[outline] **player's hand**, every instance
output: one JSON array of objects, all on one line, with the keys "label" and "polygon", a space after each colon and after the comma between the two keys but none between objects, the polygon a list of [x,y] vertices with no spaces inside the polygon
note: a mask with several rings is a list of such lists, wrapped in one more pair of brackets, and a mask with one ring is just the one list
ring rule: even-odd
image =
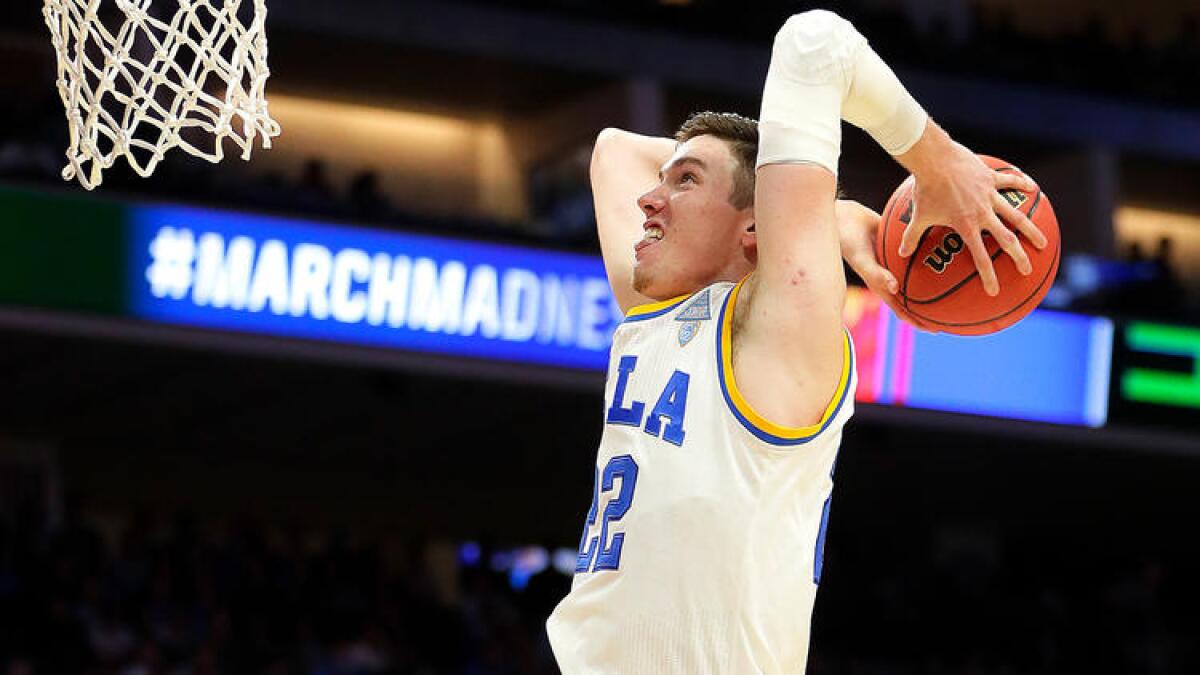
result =
[{"label": "player's hand", "polygon": [[1003,251],[1013,258],[1019,272],[1025,276],[1031,273],[1033,267],[1014,230],[1021,233],[1039,249],[1044,248],[1047,242],[1046,238],[1028,218],[1004,199],[998,191],[1004,189],[1036,190],[1033,180],[1022,174],[997,172],[988,167],[978,156],[942,133],[943,138],[936,146],[936,162],[929,156],[913,170],[915,181],[913,217],[902,236],[899,254],[905,258],[913,253],[922,234],[934,225],[948,226],[961,236],[975,263],[986,292],[994,297],[1000,290],[992,262],[983,240],[984,231],[995,238]]},{"label": "player's hand", "polygon": [[877,261],[875,244],[880,222],[880,215],[871,209],[857,202],[849,200],[838,200],[835,204],[835,213],[838,225],[840,246],[843,259],[879,298],[890,307],[895,315],[921,328],[926,328],[922,323],[901,309],[896,294],[900,288],[894,275]]}]

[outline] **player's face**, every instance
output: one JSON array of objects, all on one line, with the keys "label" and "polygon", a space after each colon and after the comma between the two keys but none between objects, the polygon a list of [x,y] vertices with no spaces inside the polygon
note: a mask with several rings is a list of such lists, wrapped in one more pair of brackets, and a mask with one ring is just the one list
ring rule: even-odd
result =
[{"label": "player's face", "polygon": [[753,223],[753,208],[737,209],[728,201],[733,188],[735,160],[725,142],[714,136],[699,136],[679,145],[674,154],[662,168],[659,185],[639,198],[638,204],[645,216],[643,239],[637,243],[633,282],[635,290],[652,299],[665,299],[691,293],[716,281],[736,281],[753,269],[753,233],[748,231]]}]

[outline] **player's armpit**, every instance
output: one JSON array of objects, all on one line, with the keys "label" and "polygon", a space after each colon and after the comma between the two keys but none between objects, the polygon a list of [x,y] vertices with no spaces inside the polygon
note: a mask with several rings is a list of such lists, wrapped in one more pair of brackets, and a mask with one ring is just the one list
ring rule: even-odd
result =
[{"label": "player's armpit", "polygon": [[602,130],[596,141],[591,162],[590,173],[600,246],[608,278],[615,298],[622,311],[626,312],[632,307],[653,301],[633,289],[634,246],[643,236],[644,215],[636,202],[641,195],[655,186],[659,169],[670,157],[675,148],[673,139],[644,136],[613,128]]},{"label": "player's armpit", "polygon": [[735,375],[744,398],[760,415],[778,425],[793,427],[812,425],[820,420],[843,375],[844,334],[842,324],[842,309],[846,287],[834,210],[835,178],[827,169],[810,165],[771,164],[758,169],[755,208],[758,266],[744,286],[743,300],[735,309]]}]

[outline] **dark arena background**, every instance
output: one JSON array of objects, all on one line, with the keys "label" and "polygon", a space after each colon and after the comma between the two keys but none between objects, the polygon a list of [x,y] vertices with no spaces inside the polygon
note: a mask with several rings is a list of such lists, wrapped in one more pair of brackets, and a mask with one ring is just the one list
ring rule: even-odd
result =
[{"label": "dark arena background", "polygon": [[[148,179],[118,163],[91,193],[61,179],[68,129],[55,83],[55,55],[37,2],[6,2],[0,14],[0,674],[248,673],[554,674],[543,621],[568,588],[592,487],[608,342],[617,321],[598,256],[587,173],[592,142],[605,126],[666,135],[692,111],[714,109],[756,116],[773,33],[789,14],[817,6],[852,19],[940,124],[975,151],[1003,156],[1030,172],[1055,202],[1065,249],[1057,280],[1042,306],[1019,326],[986,339],[924,334],[902,325],[862,287],[852,288],[845,311],[859,354],[858,412],[844,433],[811,642],[810,673],[969,675],[1200,672],[1200,9],[1193,1],[873,0],[822,4],[701,0],[610,1],[269,0],[270,110],[284,130],[272,149],[214,164],[172,152]],[[905,173],[859,131],[846,126],[840,172],[844,194],[879,209]]]}]

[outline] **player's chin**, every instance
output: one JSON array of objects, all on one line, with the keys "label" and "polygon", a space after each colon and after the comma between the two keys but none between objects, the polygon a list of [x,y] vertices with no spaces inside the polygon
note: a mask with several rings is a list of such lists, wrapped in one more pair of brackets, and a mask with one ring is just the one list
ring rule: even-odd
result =
[{"label": "player's chin", "polygon": [[634,290],[641,295],[656,301],[670,298],[676,295],[670,293],[671,284],[667,283],[663,276],[654,272],[647,265],[639,264],[634,268]]},{"label": "player's chin", "polygon": [[654,276],[651,271],[650,266],[639,260],[635,262],[633,269],[633,277],[632,281],[633,289],[638,293],[647,297],[652,297],[654,282]]},{"label": "player's chin", "polygon": [[650,274],[648,270],[640,270],[635,266],[634,275],[634,290],[640,294],[654,301],[666,300],[677,297],[688,292],[679,281],[665,278],[660,274]]}]

